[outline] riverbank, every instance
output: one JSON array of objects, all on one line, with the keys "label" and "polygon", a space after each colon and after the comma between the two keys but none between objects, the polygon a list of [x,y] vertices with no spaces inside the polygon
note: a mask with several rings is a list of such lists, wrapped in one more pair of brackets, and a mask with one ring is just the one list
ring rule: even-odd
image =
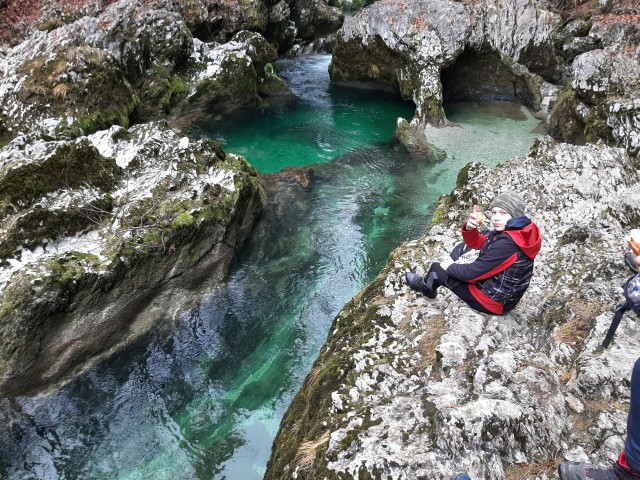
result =
[{"label": "riverbank", "polygon": [[[467,471],[472,477],[489,479],[551,477],[563,459],[604,463],[623,451],[630,372],[640,347],[635,316],[627,314],[618,331],[614,345],[603,353],[597,350],[622,295],[620,285],[630,275],[621,255],[628,218],[639,218],[637,183],[640,177],[625,151],[601,146],[576,147],[555,143],[547,136],[535,144],[529,156],[505,162],[492,169],[473,163],[462,171],[455,189],[441,200],[427,235],[395,250],[379,276],[353,298],[335,318],[325,345],[283,420],[265,478],[284,478],[294,474],[312,478],[360,478],[367,475],[395,478],[450,478],[453,471]],[[527,212],[541,229],[543,243],[531,286],[517,308],[503,317],[484,315],[473,311],[444,288],[435,301],[408,289],[403,275],[408,269],[423,273],[431,262],[444,256],[460,239],[459,228],[473,205],[487,206],[495,194],[505,190],[521,191],[527,203]]]}]

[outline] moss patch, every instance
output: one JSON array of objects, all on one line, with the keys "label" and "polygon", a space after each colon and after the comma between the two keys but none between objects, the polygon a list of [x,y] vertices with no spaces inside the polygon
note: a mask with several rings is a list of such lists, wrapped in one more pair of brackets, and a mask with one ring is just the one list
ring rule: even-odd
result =
[{"label": "moss patch", "polygon": [[188,87],[186,81],[178,75],[174,75],[170,67],[165,65],[155,65],[147,75],[147,79],[143,84],[140,90],[140,103],[137,114],[138,121],[146,121],[162,117],[170,113],[170,111],[186,98],[188,91]]},{"label": "moss patch", "polygon": [[[282,478],[287,471],[292,472],[299,463],[299,448],[306,442],[312,442],[320,438],[328,430],[334,430],[340,427],[339,421],[331,412],[332,405],[331,392],[338,391],[343,385],[351,382],[346,373],[353,371],[353,352],[357,349],[374,334],[376,325],[386,324],[390,320],[378,315],[379,306],[373,303],[374,299],[383,295],[385,273],[381,275],[351,300],[335,319],[330,329],[331,334],[302,387],[290,405],[282,421],[277,435],[265,478],[266,480]],[[336,473],[326,468],[326,460],[324,455],[317,454],[312,462],[305,462],[306,469],[299,473],[306,478],[339,478]],[[376,423],[367,414],[366,409],[359,413],[364,419],[361,429],[365,429]],[[355,440],[358,433],[355,431],[342,441],[349,443]]]},{"label": "moss patch", "polygon": [[257,74],[251,62],[244,56],[232,53],[221,62],[221,74],[215,77],[201,81],[196,87],[196,91],[189,99],[190,103],[204,104],[208,109],[215,109],[219,104],[224,103],[249,104],[258,101],[257,84]]},{"label": "moss patch", "polygon": [[118,124],[125,127],[129,125],[129,120],[136,110],[139,100],[129,83],[111,55],[105,50],[82,46],[57,53],[53,59],[37,58],[24,63],[17,71],[27,76],[18,96],[19,100],[31,105],[35,113],[72,119],[71,126],[63,121],[58,128],[60,133],[76,136],[82,133],[87,134]]},{"label": "moss patch", "polygon": [[11,282],[0,295],[0,360],[0,372],[9,372],[16,366],[30,363],[40,350],[40,341],[53,327],[56,321],[55,313],[63,311],[75,295],[85,287],[87,277],[95,275],[95,271],[100,265],[99,259],[94,255],[71,252],[45,263],[40,274],[28,274],[20,273],[14,276]]},{"label": "moss patch", "polygon": [[108,159],[100,155],[97,150],[86,138],[76,143],[63,143],[56,147],[52,155],[40,162],[27,163],[16,168],[6,170],[0,178],[0,200],[4,203],[23,207],[29,205],[48,193],[63,189],[72,189],[87,184],[104,191],[109,191],[113,189],[122,175],[122,170],[113,159]]},{"label": "moss patch", "polygon": [[567,87],[558,97],[553,107],[549,117],[550,127],[550,133],[555,139],[579,145],[584,145],[586,141],[585,134],[585,123],[578,113],[579,101],[577,95],[571,88]]},{"label": "moss patch", "polygon": [[41,245],[44,239],[55,239],[65,235],[70,236],[89,228],[94,227],[98,224],[107,216],[111,206],[109,199],[98,199],[83,207],[73,207],[66,210],[50,210],[42,208],[35,208],[10,220],[10,225],[5,234],[0,240],[0,258],[7,258],[21,245],[26,248],[32,250]]}]

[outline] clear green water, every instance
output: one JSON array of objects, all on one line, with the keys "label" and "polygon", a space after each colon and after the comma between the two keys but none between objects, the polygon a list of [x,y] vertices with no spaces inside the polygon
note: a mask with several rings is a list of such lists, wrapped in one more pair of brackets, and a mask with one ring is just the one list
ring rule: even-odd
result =
[{"label": "clear green water", "polygon": [[538,122],[525,110],[511,104],[459,104],[447,106],[448,118],[458,126],[431,132],[435,144],[447,151],[447,159],[436,164],[408,156],[401,148],[388,145],[398,115],[411,118],[412,106],[388,95],[330,89],[326,71],[330,57],[320,56],[284,62],[279,66],[299,98],[292,102],[273,101],[261,110],[203,122],[189,130],[192,136],[206,135],[223,140],[226,150],[244,154],[262,173],[274,172],[286,165],[307,165],[310,169],[311,186],[304,189],[294,182],[265,176],[269,189],[268,207],[245,248],[239,254],[224,286],[205,293],[195,307],[182,313],[170,338],[157,338],[133,347],[58,392],[37,397],[0,399],[0,479],[262,479],[279,421],[324,342],[331,321],[345,303],[377,274],[396,244],[423,234],[439,196],[452,190],[458,170],[472,159],[491,164],[528,152]]},{"label": "clear green water", "polygon": [[191,136],[203,135],[220,141],[225,145],[225,150],[243,155],[262,173],[277,172],[288,166],[304,166],[322,162],[328,162],[339,156],[374,143],[389,141],[395,130],[395,121],[398,117],[411,118],[414,108],[412,104],[400,101],[399,96],[367,91],[334,88],[330,85],[327,70],[329,56],[311,56],[302,60],[281,60],[279,67],[284,73],[285,80],[294,80],[293,88],[296,98],[272,98],[267,100],[262,108],[239,111],[230,116],[217,115],[201,122],[190,129]]}]

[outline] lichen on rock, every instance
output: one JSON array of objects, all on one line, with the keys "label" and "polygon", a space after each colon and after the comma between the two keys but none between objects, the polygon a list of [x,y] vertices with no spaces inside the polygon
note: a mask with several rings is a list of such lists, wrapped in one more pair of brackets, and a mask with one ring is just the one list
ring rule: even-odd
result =
[{"label": "lichen on rock", "polygon": [[[115,348],[156,327],[162,318],[139,320],[137,315],[154,299],[152,293],[171,286],[194,286],[205,278],[218,279],[225,273],[236,246],[243,242],[265,203],[264,189],[255,171],[243,158],[224,152],[218,142],[207,140],[192,141],[160,122],[130,128],[114,127],[75,140],[53,141],[32,140],[25,145],[19,137],[0,151],[5,174],[0,180],[0,190],[5,208],[0,252],[4,260],[0,267],[0,329],[5,333],[0,350],[0,392],[15,395],[71,379],[95,359],[114,352]],[[129,334],[117,336],[118,330],[124,328]]]},{"label": "lichen on rock", "polygon": [[[604,460],[623,445],[623,435],[600,430],[595,441],[586,430],[597,423],[575,411],[605,399],[624,403],[628,397],[628,387],[596,388],[628,379],[638,346],[633,318],[629,318],[617,334],[617,346],[600,354],[597,349],[611,318],[611,310],[621,296],[619,285],[627,274],[619,253],[626,230],[640,221],[639,195],[636,186],[640,178],[625,150],[592,145],[578,146],[556,143],[546,136],[536,143],[527,157],[509,160],[493,169],[472,163],[461,174],[456,188],[440,202],[426,236],[396,249],[378,278],[354,298],[334,320],[327,342],[283,420],[265,478],[280,478],[287,472],[310,478],[360,478],[379,474],[391,478],[450,478],[452,471],[466,471],[474,478],[504,479],[506,475],[523,475],[527,465],[538,464],[554,470],[562,458]],[[527,203],[527,212],[542,230],[543,248],[536,262],[534,279],[519,307],[502,317],[477,314],[444,288],[435,301],[409,290],[403,276],[408,268],[423,274],[431,261],[441,258],[460,240],[459,227],[473,205],[488,206],[496,193],[514,189],[522,192]],[[611,406],[603,414],[617,419],[625,413]],[[304,451],[313,442],[313,452]]]}]

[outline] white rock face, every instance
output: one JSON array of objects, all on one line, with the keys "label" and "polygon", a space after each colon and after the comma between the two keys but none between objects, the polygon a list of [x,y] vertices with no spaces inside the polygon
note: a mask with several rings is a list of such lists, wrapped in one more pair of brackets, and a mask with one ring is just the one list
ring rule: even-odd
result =
[{"label": "white rock face", "polygon": [[[400,0],[376,2],[353,17],[346,19],[338,35],[338,45],[334,54],[334,61],[348,71],[351,61],[356,69],[363,69],[365,62],[370,62],[378,68],[395,69],[388,74],[395,76],[404,95],[416,103],[415,119],[421,122],[441,124],[445,116],[441,109],[442,99],[441,70],[451,65],[465,51],[486,52],[490,50],[510,58],[517,65],[505,64],[504,69],[513,69],[512,75],[523,78],[530,77],[541,86],[543,81],[530,73],[525,67],[540,68],[545,62],[552,71],[556,62],[552,44],[552,34],[562,19],[546,10],[543,2],[520,0],[499,1],[491,0],[460,2],[449,0],[418,0],[408,5]],[[381,49],[398,60],[399,67],[381,65]],[[353,51],[345,47],[351,44],[364,46],[361,59],[355,59]],[[376,74],[371,74],[371,81],[376,82]],[[534,57],[545,57],[544,63]],[[372,52],[369,58],[366,52]]]},{"label": "white rock face", "polygon": [[[530,157],[511,160],[491,170],[477,163],[469,166],[466,184],[459,185],[446,202],[446,211],[423,238],[398,248],[383,275],[385,284],[348,305],[335,323],[364,329],[358,340],[347,343],[353,353],[343,357],[354,365],[340,379],[341,388],[330,393],[335,410],[322,417],[332,438],[350,440],[337,446],[335,441],[318,449],[332,475],[341,472],[355,479],[365,471],[394,479],[432,478],[449,479],[454,472],[467,471],[472,478],[504,479],[507,469],[519,479],[527,476],[527,465],[551,463],[547,471],[551,476],[563,458],[602,462],[617,456],[623,446],[631,367],[640,351],[637,317],[626,314],[612,347],[602,353],[597,349],[612,318],[612,309],[622,298],[620,285],[629,274],[621,256],[625,234],[640,217],[640,176],[623,149],[592,145],[581,147],[555,143],[547,136],[534,146]],[[518,306],[504,317],[476,313],[443,287],[433,301],[408,289],[402,276],[407,267],[420,272],[461,240],[459,228],[473,205],[488,206],[495,195],[506,190],[521,191],[527,203],[527,214],[539,225],[543,241],[531,286]],[[334,359],[348,345],[335,329],[321,354],[319,366],[325,355]],[[289,428],[296,425],[296,418],[284,419]],[[377,304],[375,316],[363,311]],[[320,478],[328,472],[313,471]],[[354,417],[363,421],[356,427]]]}]

